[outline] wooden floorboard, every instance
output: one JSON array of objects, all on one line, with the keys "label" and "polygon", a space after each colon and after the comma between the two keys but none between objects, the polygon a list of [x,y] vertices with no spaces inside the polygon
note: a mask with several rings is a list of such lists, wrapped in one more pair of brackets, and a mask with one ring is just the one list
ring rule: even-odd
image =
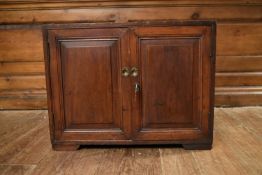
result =
[{"label": "wooden floorboard", "polygon": [[37,166],[35,165],[13,165],[7,164],[8,165],[3,164],[0,164],[0,174],[3,175],[31,175],[33,173],[34,169]]},{"label": "wooden floorboard", "polygon": [[24,175],[51,175],[55,174],[72,175],[99,175],[103,174],[110,175],[120,174],[127,175],[185,175],[189,174],[204,175],[262,175],[262,107],[244,107],[242,108],[215,108],[215,119],[214,140],[213,149],[209,151],[191,151],[176,147],[127,147],[123,148],[119,147],[112,147],[108,148],[102,147],[84,147],[77,151],[61,152],[52,151],[49,136],[47,111],[43,110],[13,111],[0,111],[0,174],[15,175],[19,174]]}]

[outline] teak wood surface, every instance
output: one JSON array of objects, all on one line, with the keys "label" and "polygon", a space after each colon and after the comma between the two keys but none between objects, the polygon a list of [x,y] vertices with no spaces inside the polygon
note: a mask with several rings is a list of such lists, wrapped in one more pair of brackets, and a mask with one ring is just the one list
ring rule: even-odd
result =
[{"label": "teak wood surface", "polygon": [[[75,149],[82,144],[170,144],[179,143],[188,149],[210,149],[212,145],[213,127],[215,54],[215,43],[216,29],[215,22],[209,21],[146,21],[118,24],[113,23],[101,24],[57,24],[45,26],[43,31],[45,40],[46,56],[46,73],[47,81],[51,136],[54,149],[59,150]],[[138,69],[138,76],[122,76],[120,71],[126,68],[131,69],[132,67]],[[138,91],[133,90],[135,86],[139,86]]]},{"label": "teak wood surface", "polygon": [[186,175],[190,174],[199,175],[261,175],[262,171],[262,153],[261,149],[262,125],[262,107],[245,107],[241,108],[215,108],[214,141],[212,150],[185,150],[174,145],[169,146],[123,147],[99,147],[95,146],[83,147],[77,151],[71,151],[61,152],[53,151],[50,143],[48,123],[48,115],[46,110],[4,111],[0,111],[0,174],[3,175],[54,175],[61,174],[70,175],[74,174],[81,175],[97,175],[104,174],[113,175],[117,174],[126,175]]}]

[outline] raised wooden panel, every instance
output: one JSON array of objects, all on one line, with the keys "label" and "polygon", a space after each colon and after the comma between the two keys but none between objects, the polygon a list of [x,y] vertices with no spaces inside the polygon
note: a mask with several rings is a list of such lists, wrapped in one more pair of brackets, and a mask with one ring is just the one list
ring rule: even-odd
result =
[{"label": "raised wooden panel", "polygon": [[[147,40],[142,38],[140,42],[141,48],[141,68],[143,93],[142,94],[143,102],[142,106],[143,124],[143,128],[175,127],[177,124],[181,127],[187,127],[193,124],[193,103],[190,102],[193,101],[193,68],[197,67],[198,64],[191,66],[187,65],[193,65],[193,54],[194,44],[199,40],[195,39],[181,39],[163,38],[165,37],[155,39],[151,38]],[[199,44],[195,44],[196,48]],[[197,55],[200,53],[194,53]]]},{"label": "raised wooden panel", "polygon": [[37,29],[22,29],[18,30],[0,30],[0,61],[43,61],[44,56],[43,53],[43,44],[42,34],[41,30]]},{"label": "raised wooden panel", "polygon": [[216,72],[256,72],[262,72],[262,55],[257,55],[259,56],[217,56],[216,63]]},{"label": "raised wooden panel", "polygon": [[64,22],[71,22],[102,21],[114,21],[121,22],[119,21],[138,20],[143,20],[168,19],[215,19],[221,21],[226,21],[257,20],[261,20],[262,16],[262,5],[238,6],[225,6],[221,5],[215,6],[207,6],[203,5],[201,6],[197,5],[184,7],[185,6],[178,6],[172,7],[172,4],[168,7],[163,7],[159,6],[155,7],[151,7],[148,5],[143,8],[137,7],[131,8],[127,6],[120,8],[109,7],[105,8],[72,8],[64,10],[65,9],[37,10],[16,10],[12,11],[8,10],[4,10],[0,11],[0,23],[31,23]]},{"label": "raised wooden panel", "polygon": [[119,83],[118,78],[119,74],[115,74],[115,70],[119,70],[119,55],[117,54],[119,45],[118,41],[116,39],[100,40],[86,40],[76,39],[73,41],[61,41],[61,55],[63,84],[65,119],[66,117],[66,128],[77,128],[82,127],[87,128],[98,127],[107,128],[107,127],[114,128],[121,128],[121,107],[119,103],[119,99],[118,94],[113,93],[119,91]]},{"label": "raised wooden panel", "polygon": [[217,87],[224,86],[257,86],[262,85],[262,72],[245,72],[241,73],[234,72],[236,73],[231,72],[233,73],[217,73],[216,76],[216,85]]},{"label": "raised wooden panel", "polygon": [[218,25],[217,34],[217,55],[220,56],[225,56],[223,55],[231,56],[238,55],[236,56],[243,55],[262,55],[262,48],[261,50],[262,42],[262,23],[240,23],[232,24],[225,23],[227,24],[222,24]]}]

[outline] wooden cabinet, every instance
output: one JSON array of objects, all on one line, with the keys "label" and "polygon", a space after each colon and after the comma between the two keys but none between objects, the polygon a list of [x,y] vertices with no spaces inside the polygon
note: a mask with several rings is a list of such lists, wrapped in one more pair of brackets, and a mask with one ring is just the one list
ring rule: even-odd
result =
[{"label": "wooden cabinet", "polygon": [[54,150],[69,150],[76,149],[79,145],[108,144],[181,144],[187,149],[210,149],[212,145],[213,125],[214,76],[215,54],[215,23],[204,21],[191,21],[178,22],[174,21],[146,22],[133,22],[122,24],[65,24],[49,25],[44,28],[46,59],[46,66],[51,138]]}]

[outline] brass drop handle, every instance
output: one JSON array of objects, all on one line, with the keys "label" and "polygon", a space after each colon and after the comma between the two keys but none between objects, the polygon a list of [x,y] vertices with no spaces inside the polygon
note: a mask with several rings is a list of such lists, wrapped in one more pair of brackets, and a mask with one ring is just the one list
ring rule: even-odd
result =
[{"label": "brass drop handle", "polygon": [[122,75],[122,76],[127,77],[129,76],[130,72],[129,68],[125,67],[123,67],[121,71]]},{"label": "brass drop handle", "polygon": [[136,77],[138,76],[139,72],[138,68],[134,67],[132,67],[131,70],[131,76]]}]

